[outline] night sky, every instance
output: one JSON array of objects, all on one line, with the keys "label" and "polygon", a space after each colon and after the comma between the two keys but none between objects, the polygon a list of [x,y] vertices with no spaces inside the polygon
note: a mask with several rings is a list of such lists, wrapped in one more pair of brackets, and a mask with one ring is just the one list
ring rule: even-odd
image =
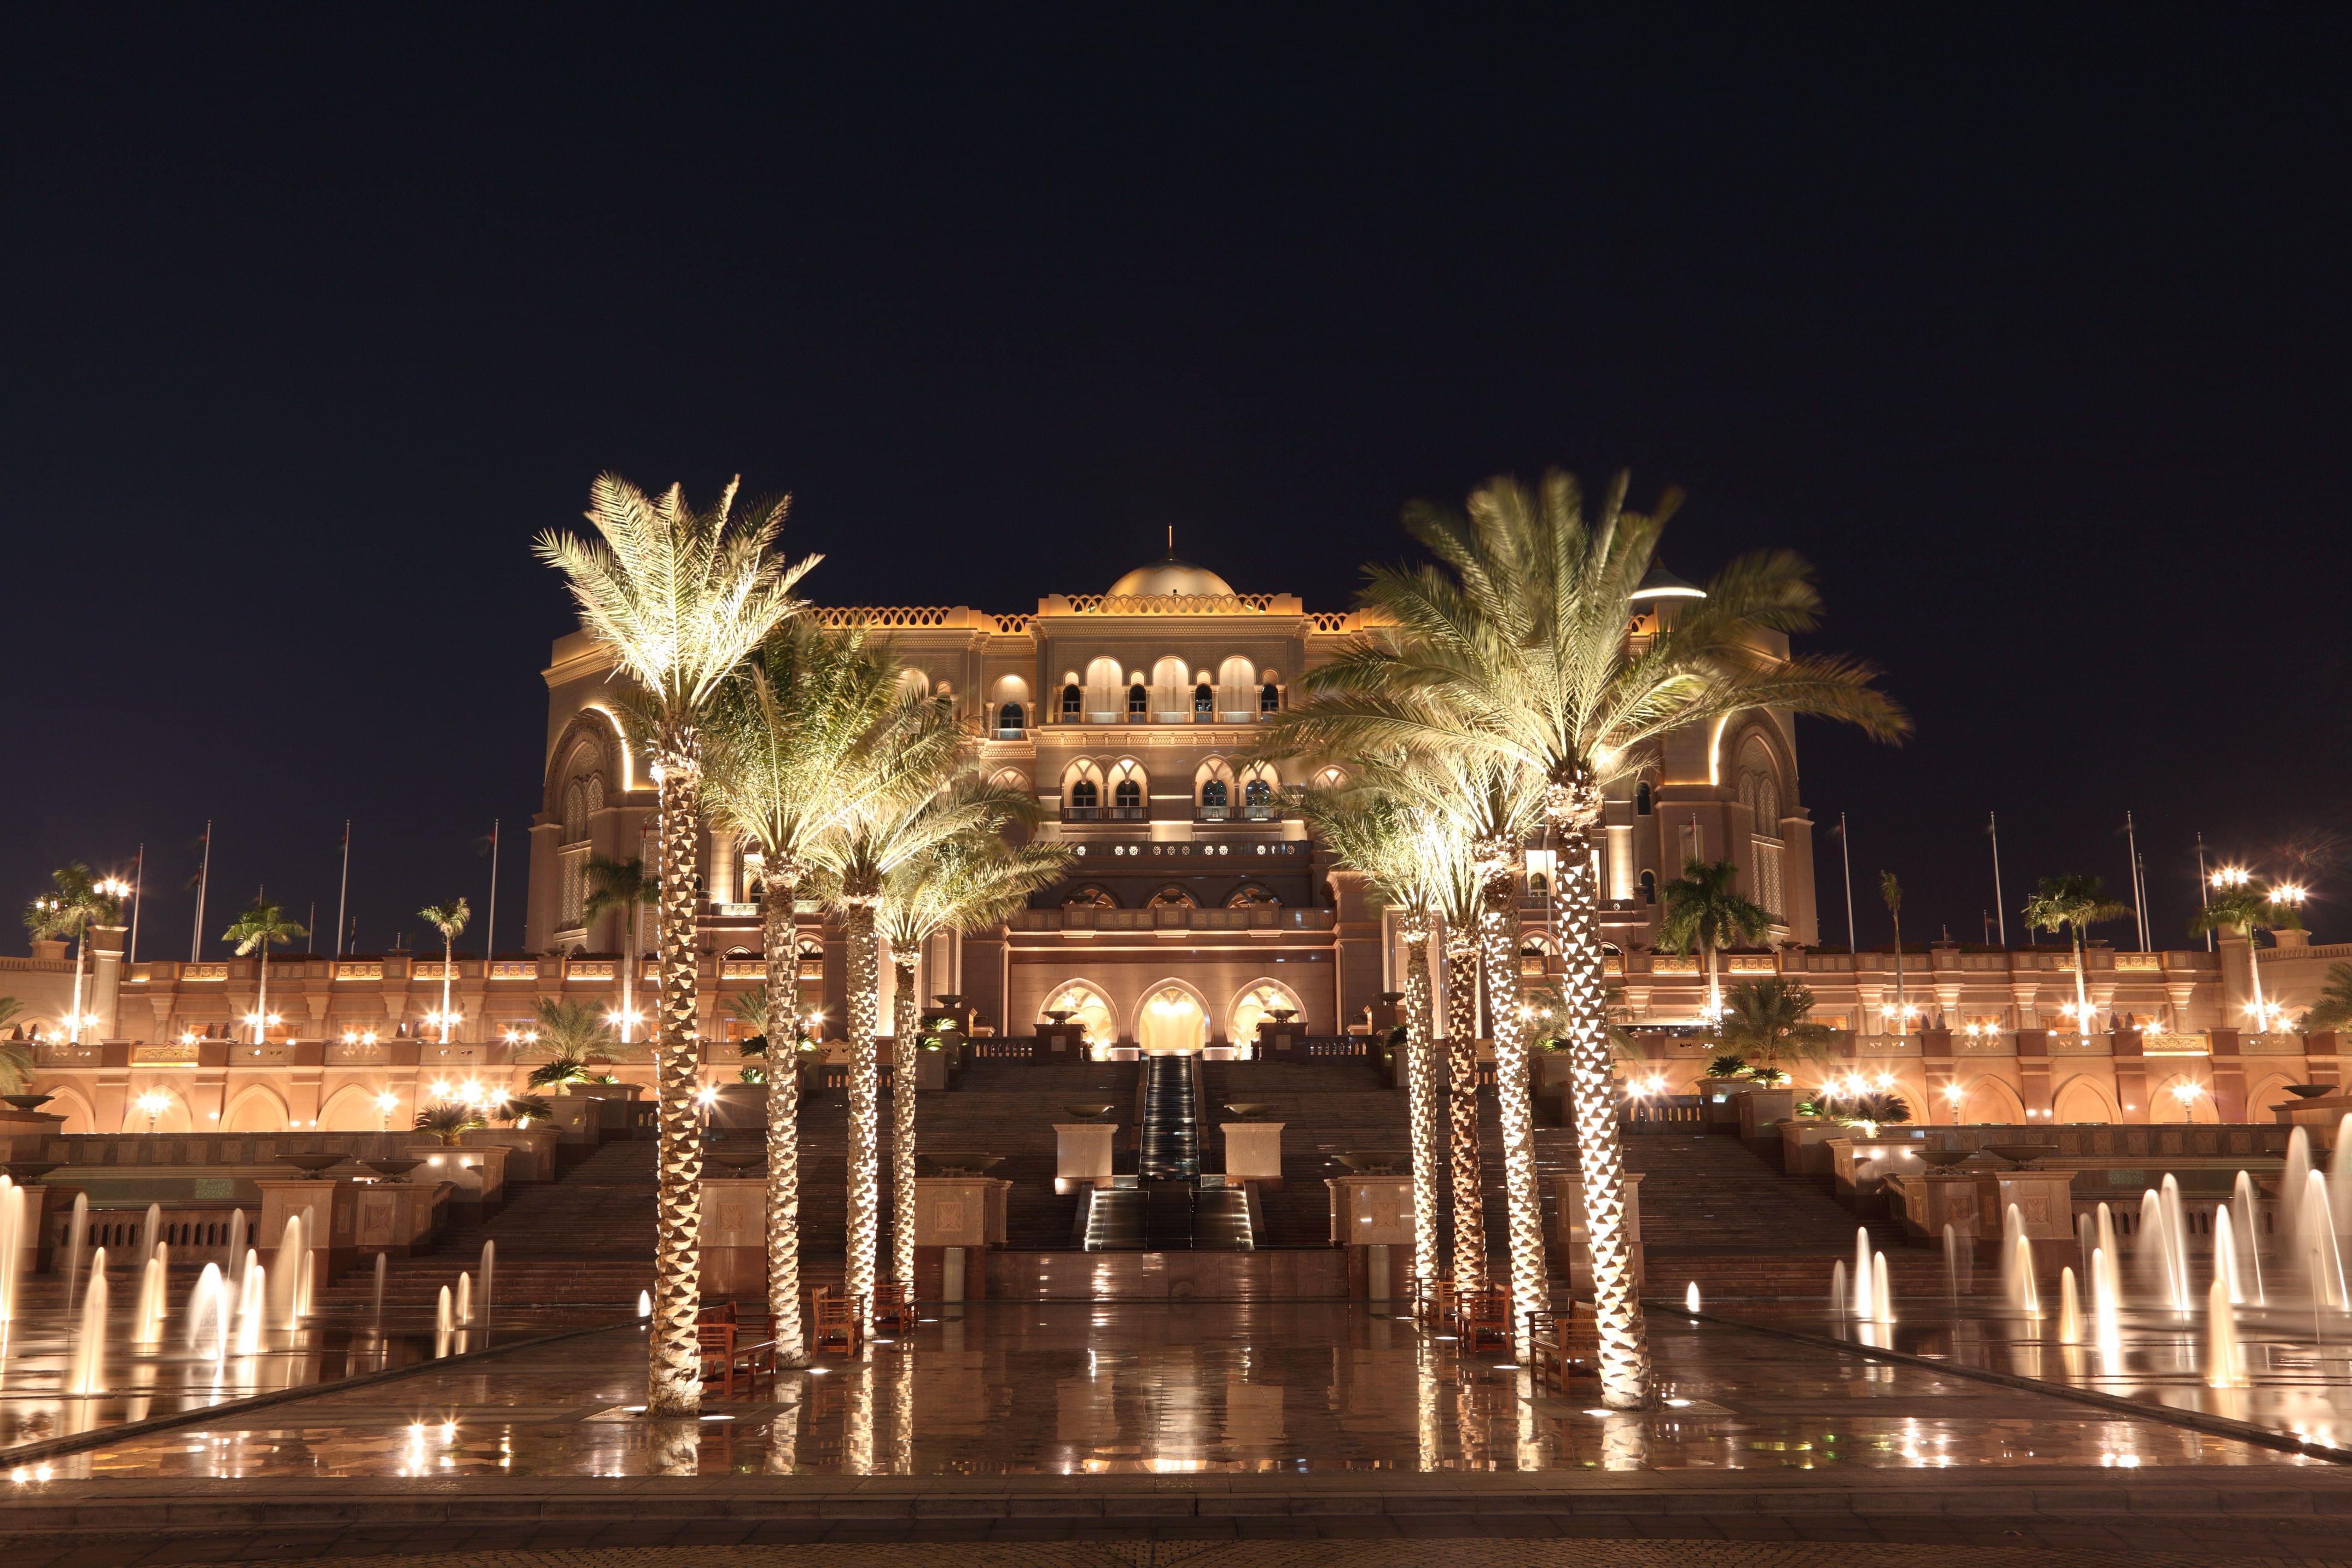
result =
[{"label": "night sky", "polygon": [[[0,897],[21,908],[55,864],[149,857],[142,956],[186,952],[197,832],[217,823],[207,950],[256,888],[330,926],[347,815],[359,946],[376,950],[436,899],[489,890],[473,840],[507,824],[498,946],[520,944],[525,829],[541,789],[547,644],[572,622],[530,537],[576,521],[593,473],[795,492],[790,546],[827,555],[806,586],[820,600],[1032,609],[1041,593],[1099,591],[1163,542],[1235,583],[1343,609],[1365,559],[1402,556],[1401,503],[1549,465],[1690,492],[1665,559],[1694,578],[1746,548],[1791,546],[1817,563],[1831,613],[1811,645],[1872,659],[1919,726],[1900,750],[1805,725],[1802,792],[1818,822],[1851,815],[1864,942],[1886,940],[1874,872],[1906,882],[1906,936],[1977,938],[1992,899],[1984,813],[2000,810],[2011,910],[2037,874],[2084,870],[2125,887],[2124,812],[2140,821],[2159,944],[2186,945],[2194,841],[2274,867],[2328,851],[2347,815],[2346,495],[2352,485],[2345,11],[2147,7],[1916,18],[1658,13],[1639,29],[1211,13],[1150,22],[1103,8],[862,30],[599,22],[555,6],[484,16],[331,6],[253,16],[109,6],[9,12],[0,114],[0,478],[7,555]],[[2352,936],[2343,864],[2320,872],[2319,936]],[[1824,938],[1844,936],[1833,845],[1819,863]]]}]

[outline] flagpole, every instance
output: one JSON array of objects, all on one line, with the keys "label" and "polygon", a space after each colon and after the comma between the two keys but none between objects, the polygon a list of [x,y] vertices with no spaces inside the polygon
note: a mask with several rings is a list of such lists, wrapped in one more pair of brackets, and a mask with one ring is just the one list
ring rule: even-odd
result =
[{"label": "flagpole", "polygon": [[347,819],[342,845],[341,880],[338,904],[338,934],[335,956],[339,958],[343,955],[345,928],[344,918],[347,904],[351,820]]},{"label": "flagpole", "polygon": [[204,836],[204,848],[192,940],[191,963],[200,962],[205,904],[208,883],[210,840],[213,825],[211,820],[207,820]]},{"label": "flagpole", "polygon": [[[498,887],[499,820],[494,818],[491,856],[490,888],[486,932],[486,964],[495,959],[496,905]],[[487,977],[489,972],[486,967],[484,973]]]},{"label": "flagpole", "polygon": [[1996,901],[1995,907],[1999,926],[2000,944],[2005,952],[2007,946],[2005,913],[2000,875],[1996,812],[1988,811],[1989,829],[1991,838]]},{"label": "flagpole", "polygon": [[[2210,907],[2210,890],[2204,848],[2200,832],[2196,835],[2196,849],[2199,871],[2198,880],[2200,894],[2200,908]],[[2212,952],[2214,946],[2214,934],[2209,926],[2205,933],[2207,950]]]},{"label": "flagpole", "polygon": [[1857,952],[1852,882],[1850,840],[1846,826],[1846,815],[1843,810],[1840,815],[1839,834],[1843,862],[1846,909],[1848,919],[1850,954]]},{"label": "flagpole", "polygon": [[2131,855],[2131,919],[2140,930],[2140,952],[2147,952],[2147,896],[2140,886],[2140,830],[2131,819],[2131,811],[2124,811],[2124,845]]},{"label": "flagpole", "polygon": [[316,903],[315,899],[310,902],[306,930],[306,956],[315,955],[315,921]]},{"label": "flagpole", "polygon": [[134,864],[133,902],[128,963],[136,964],[141,906],[143,888],[143,841],[139,846]]}]

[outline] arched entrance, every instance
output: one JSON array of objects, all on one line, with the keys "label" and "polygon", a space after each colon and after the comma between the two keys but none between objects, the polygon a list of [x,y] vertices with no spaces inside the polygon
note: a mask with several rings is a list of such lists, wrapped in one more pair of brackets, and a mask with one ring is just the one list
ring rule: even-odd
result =
[{"label": "arched entrance", "polygon": [[1169,985],[1154,992],[1139,1009],[1138,1040],[1143,1054],[1183,1053],[1196,1051],[1207,1043],[1208,1020],[1199,999],[1187,989]]}]

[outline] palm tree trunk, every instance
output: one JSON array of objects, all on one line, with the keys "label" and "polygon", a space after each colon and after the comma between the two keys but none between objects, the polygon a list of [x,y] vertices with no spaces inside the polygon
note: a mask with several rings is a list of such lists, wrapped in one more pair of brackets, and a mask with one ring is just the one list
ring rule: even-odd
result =
[{"label": "palm tree trunk", "polygon": [[1723,998],[1719,980],[1717,949],[1712,940],[1703,943],[1706,957],[1708,994],[1708,1012],[1711,1019],[1719,1022],[1723,1009]]},{"label": "palm tree trunk", "polygon": [[918,1012],[914,963],[894,951],[894,1042],[892,1088],[893,1127],[892,1278],[912,1293],[915,1270],[915,1186],[918,1032]]},{"label": "palm tree trunk", "polygon": [[[265,938],[258,944],[257,999],[253,1043],[257,1046],[262,1043],[266,1036],[268,1014],[267,1004],[268,942]],[[77,1014],[79,1014],[79,956],[77,961]],[[78,1016],[76,1025],[77,1031],[79,1026]]]},{"label": "palm tree trunk", "polygon": [[2076,1024],[2078,1036],[2086,1037],[2091,1033],[2090,1026],[2091,1011],[2088,1006],[2084,946],[2079,928],[2074,937],[2074,965],[2077,993]]},{"label": "palm tree trunk", "polygon": [[845,1293],[869,1323],[876,1275],[878,1221],[877,1022],[878,1008],[878,958],[874,903],[868,898],[849,901],[846,915],[848,960],[847,1029],[851,1054],[848,1077],[847,1219]]},{"label": "palm tree trunk", "polygon": [[[78,933],[76,937],[71,1011],[68,1043],[78,1044],[82,1023],[83,935]],[[259,1043],[258,1025],[255,1043]],[[262,981],[266,985],[266,971]]]},{"label": "palm tree trunk", "polygon": [[1614,1409],[1648,1408],[1654,1403],[1644,1321],[1636,1289],[1608,1015],[1591,832],[1600,817],[1599,791],[1581,779],[1576,788],[1556,790],[1549,809],[1559,848],[1555,903],[1564,968],[1562,986],[1571,1057],[1571,1088],[1592,1281],[1603,1406]]},{"label": "palm tree trunk", "polygon": [[1897,993],[1895,1019],[1898,1036],[1906,1032],[1906,1001],[1903,964],[1904,954],[1900,933],[1899,915],[1890,913],[1894,932],[1895,977]]},{"label": "palm tree trunk", "polygon": [[658,789],[660,894],[659,1030],[654,1043],[659,1139],[654,1310],[650,1324],[647,1415],[655,1416],[698,1414],[700,1389],[698,1335],[700,1143],[696,1094],[699,1063],[694,861],[698,825],[698,741],[689,733],[663,747]]},{"label": "palm tree trunk", "polygon": [[1405,921],[1402,933],[1408,946],[1406,985],[1407,1077],[1415,1218],[1415,1272],[1424,1281],[1441,1271],[1439,1243],[1440,1191],[1437,1101],[1439,1092],[1432,1024],[1432,981],[1428,956],[1429,927],[1416,919]]},{"label": "palm tree trunk", "polygon": [[1457,1291],[1484,1288],[1486,1277],[1486,1244],[1478,1126],[1476,1029],[1476,948],[1466,934],[1446,931],[1447,1101],[1453,1196],[1454,1281]]},{"label": "palm tree trunk", "polygon": [[764,885],[763,952],[765,966],[767,1058],[766,1238],[767,1287],[779,1364],[803,1366],[807,1360],[801,1303],[797,1118],[799,1103],[799,1076],[793,1024],[797,1009],[797,960],[794,903],[796,877],[785,873],[782,855],[771,854]]},{"label": "palm tree trunk", "polygon": [[454,966],[454,937],[445,934],[445,960],[443,980],[441,1043],[446,1046],[450,1042],[451,1028],[449,1018],[452,977],[451,971]]},{"label": "palm tree trunk", "polygon": [[634,890],[631,894],[632,902],[625,924],[625,953],[619,968],[621,980],[620,1038],[623,1043],[629,1043],[634,1021],[634,982],[640,959],[638,935],[638,922],[641,906],[641,893]]},{"label": "palm tree trunk", "polygon": [[1530,1069],[1521,1005],[1514,846],[1504,841],[1489,841],[1484,847],[1489,872],[1477,926],[1495,1044],[1497,1103],[1507,1205],[1515,1347],[1523,1364],[1529,1354],[1528,1312],[1551,1310],[1542,1231],[1542,1204],[1535,1169]]}]

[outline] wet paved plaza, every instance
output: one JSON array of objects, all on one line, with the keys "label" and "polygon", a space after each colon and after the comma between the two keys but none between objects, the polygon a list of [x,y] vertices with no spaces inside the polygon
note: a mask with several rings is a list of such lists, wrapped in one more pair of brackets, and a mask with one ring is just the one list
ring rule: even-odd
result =
[{"label": "wet paved plaza", "polygon": [[1497,1353],[1469,1356],[1407,1320],[1333,1303],[1217,1303],[1163,1306],[976,1304],[849,1363],[831,1357],[750,1400],[711,1402],[690,1429],[642,1418],[643,1332],[630,1327],[416,1375],[382,1387],[342,1390],[55,1458],[51,1478],[807,1475],[899,1477],[1734,1470],[2216,1466],[2294,1469],[2316,1461],[2150,1419],[2109,1415],[2039,1395],[1656,1316],[1651,1329],[1667,1408],[1639,1416],[1601,1413],[1587,1400],[1539,1392]]}]

